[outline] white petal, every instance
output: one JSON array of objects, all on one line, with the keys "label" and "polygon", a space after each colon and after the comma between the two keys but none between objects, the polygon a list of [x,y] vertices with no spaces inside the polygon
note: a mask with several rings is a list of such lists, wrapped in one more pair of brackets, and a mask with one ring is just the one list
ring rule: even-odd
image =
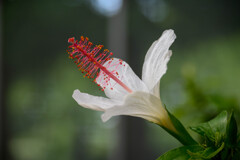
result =
[{"label": "white petal", "polygon": [[165,31],[164,31],[161,37],[156,41],[155,41],[149,49],[145,57],[145,62],[144,60],[142,75],[142,79],[147,86],[152,92],[154,95],[153,90],[154,88],[160,80],[162,76],[166,73],[167,68],[167,64],[173,52],[169,51],[169,48],[174,41],[176,37],[173,30],[167,30]]},{"label": "white petal", "polygon": [[155,123],[162,125],[167,126],[171,128],[172,127],[168,115],[166,111],[162,105],[162,102],[156,97],[148,93],[144,92],[134,92],[134,93],[127,95],[123,105],[117,105],[111,108],[106,110],[104,114],[102,115],[102,119],[104,122],[108,120],[113,116],[122,115],[128,115],[143,118]]},{"label": "white petal", "polygon": [[88,108],[94,110],[100,111],[104,111],[106,109],[110,108],[115,105],[119,103],[110,99],[102,97],[95,96],[89,95],[90,94],[80,92],[79,90],[75,90],[72,96],[75,99],[77,103],[83,107]]},{"label": "white petal", "polygon": [[161,99],[160,96],[160,81],[157,81],[159,82],[155,85],[151,91],[152,94],[160,99]]},{"label": "white petal", "polygon": [[[112,73],[122,82],[129,88],[133,91],[148,91],[146,86],[143,82],[133,71],[129,65],[125,62],[119,59],[115,58],[113,58],[105,63],[104,66]],[[125,89],[114,80],[111,77],[110,79],[107,75],[107,78],[109,78],[109,81],[106,86],[106,81],[104,80],[104,76],[106,79],[106,74],[103,73],[103,71],[100,71],[99,75],[96,79],[96,82],[102,87],[106,87],[104,91],[105,91],[106,96],[112,99],[121,100],[123,100],[124,96],[128,94],[127,90]],[[122,62],[121,63],[121,64],[118,63]]]}]

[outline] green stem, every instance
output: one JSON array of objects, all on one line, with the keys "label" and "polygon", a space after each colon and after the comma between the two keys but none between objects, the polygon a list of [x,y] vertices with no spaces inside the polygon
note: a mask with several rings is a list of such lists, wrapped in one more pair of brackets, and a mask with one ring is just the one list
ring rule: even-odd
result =
[{"label": "green stem", "polygon": [[161,127],[174,137],[180,142],[184,145],[194,145],[198,144],[191,136],[179,120],[166,109],[174,127],[175,127],[176,131],[169,130],[168,128],[161,126]]}]

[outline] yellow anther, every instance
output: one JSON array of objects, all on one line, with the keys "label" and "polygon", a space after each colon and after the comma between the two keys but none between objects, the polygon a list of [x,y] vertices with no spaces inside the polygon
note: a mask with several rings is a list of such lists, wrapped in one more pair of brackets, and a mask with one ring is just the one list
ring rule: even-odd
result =
[{"label": "yellow anther", "polygon": [[84,41],[84,37],[82,36],[81,35],[81,40]]},{"label": "yellow anther", "polygon": [[104,47],[103,45],[98,45],[97,47],[100,49]]}]

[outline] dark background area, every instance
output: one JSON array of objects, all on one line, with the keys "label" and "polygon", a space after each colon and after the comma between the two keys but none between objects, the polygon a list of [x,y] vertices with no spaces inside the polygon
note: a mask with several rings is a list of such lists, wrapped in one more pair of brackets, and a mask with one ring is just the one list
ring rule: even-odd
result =
[{"label": "dark background area", "polygon": [[145,54],[154,40],[158,39],[164,30],[173,29],[178,37],[171,48],[173,55],[168,65],[168,71],[161,81],[161,98],[164,104],[183,122],[186,127],[212,118],[223,110],[234,110],[239,124],[240,102],[240,62],[240,2],[236,0],[204,0],[200,1],[156,0],[103,0],[2,0],[1,5],[0,22],[1,94],[0,122],[1,150],[1,160],[50,160],[54,159],[63,160],[70,159],[96,160],[117,159],[121,160],[144,159],[155,159],[163,153],[180,145],[177,141],[159,127],[141,119],[121,116],[112,118],[109,122],[103,123],[100,117],[101,113],[79,107],[71,97],[73,90],[78,89],[89,94],[105,96],[103,92],[99,91],[97,86],[83,76],[72,61],[68,59],[66,51],[68,45],[67,38],[74,36],[78,38],[82,35],[89,37],[94,44],[102,44],[114,53],[114,57],[121,58],[130,64],[133,69],[140,77]]}]

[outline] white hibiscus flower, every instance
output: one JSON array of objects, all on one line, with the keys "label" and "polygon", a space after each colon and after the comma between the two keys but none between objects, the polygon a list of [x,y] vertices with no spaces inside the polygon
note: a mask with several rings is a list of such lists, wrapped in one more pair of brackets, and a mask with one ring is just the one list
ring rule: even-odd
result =
[{"label": "white hibiscus flower", "polygon": [[[113,85],[108,85],[101,80],[107,75],[101,70],[98,76],[94,81],[102,87],[103,87],[107,98],[95,96],[80,92],[79,90],[74,90],[73,97],[79,105],[90,109],[104,112],[101,117],[104,122],[110,119],[111,117],[119,115],[127,115],[136,117],[140,117],[164,127],[169,129],[175,132],[175,129],[163,104],[160,98],[160,80],[162,76],[166,73],[167,68],[167,64],[172,54],[171,50],[168,49],[174,41],[176,37],[173,30],[166,30],[159,39],[154,42],[149,49],[145,57],[142,73],[142,80],[135,74],[129,65],[125,62],[116,58],[109,59],[102,65],[107,68],[109,72],[116,70],[117,76],[121,82],[126,86],[124,87],[116,82],[111,78],[109,78],[108,84],[115,84]],[[121,62],[121,64],[118,68],[114,67],[108,66],[110,60],[112,64],[115,64]]]}]

